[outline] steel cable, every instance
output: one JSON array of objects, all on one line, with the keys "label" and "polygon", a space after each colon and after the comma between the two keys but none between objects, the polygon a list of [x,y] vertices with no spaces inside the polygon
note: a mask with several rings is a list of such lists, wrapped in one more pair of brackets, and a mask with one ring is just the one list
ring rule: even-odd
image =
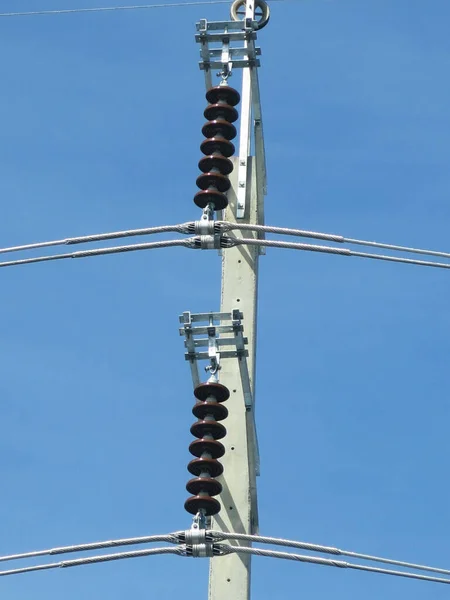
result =
[{"label": "steel cable", "polygon": [[[14,12],[0,13],[0,17],[30,16],[43,15],[72,14],[77,13],[101,13],[117,11],[124,11],[150,9],[187,7],[209,5],[229,4],[229,0],[205,0],[203,1],[194,1],[171,3],[132,5],[84,8],[64,9]],[[284,2],[288,0],[271,0],[271,2]]]},{"label": "steel cable", "polygon": [[211,530],[206,533],[217,540],[240,540],[263,544],[279,545],[302,549],[311,551],[337,555],[348,556],[355,558],[410,568],[420,570],[450,575],[450,570],[386,558],[350,551],[344,550],[334,547],[296,541],[280,538],[246,534],[215,531]]},{"label": "steel cable", "polygon": [[[444,263],[405,258],[386,255],[360,252],[354,251],[344,248],[333,247],[295,242],[287,242],[275,240],[264,240],[249,238],[239,238],[222,236],[219,243],[223,249],[241,245],[247,245],[282,248],[358,257],[423,266],[438,268],[450,269],[450,263]],[[212,246],[202,244],[211,237],[202,235],[179,240],[170,240],[115,247],[81,251],[69,253],[35,257],[4,262],[0,262],[0,267],[4,267],[73,258],[79,258],[136,251],[176,246],[184,246],[190,248],[212,248]],[[96,236],[83,236],[83,238],[67,238],[87,241],[96,241],[107,236],[138,235],[145,235],[136,231],[147,231],[145,230],[130,230],[126,232],[116,232],[112,234],[100,234]],[[182,232],[189,233],[188,227],[195,227],[195,224],[186,224],[175,227],[186,227]],[[25,248],[25,246],[19,246],[6,249],[2,251],[12,251]],[[43,242],[39,244],[48,244],[52,242]],[[51,243],[56,246],[57,241]],[[172,228],[176,226],[163,226]],[[77,241],[72,243],[82,243]]]},{"label": "steel cable", "polygon": [[240,245],[250,245],[268,247],[274,247],[308,251],[359,257],[401,263],[438,268],[450,269],[450,263],[441,263],[437,262],[403,258],[386,255],[358,252],[347,249],[308,244],[299,243],[268,240],[262,240],[247,238],[242,239],[232,238],[227,238],[227,245],[224,247],[230,247]]},{"label": "steel cable", "polygon": [[0,267],[18,266],[19,265],[73,258],[79,258],[129,252],[141,250],[146,250],[169,247],[179,246],[183,246],[195,249],[198,238],[193,237],[179,240],[165,240],[161,241],[115,247],[80,251],[69,253],[29,258],[9,261],[4,262],[0,262]]},{"label": "steel cable", "polygon": [[163,554],[170,554],[185,555],[186,551],[185,546],[179,546],[177,547],[172,547],[154,548],[118,553],[113,554],[76,559],[45,564],[0,571],[0,576],[20,574],[29,572],[53,569],[58,568],[65,568],[112,561],[117,560]]},{"label": "steel cable", "polygon": [[0,562],[39,557],[39,556],[54,555],[69,553],[102,549],[121,546],[142,544],[146,543],[161,542],[178,543],[178,536],[180,532],[176,532],[171,534],[146,536],[119,539],[74,545],[58,547],[43,550],[20,553],[10,555],[0,556]]},{"label": "steel cable", "polygon": [[425,249],[404,246],[384,243],[357,239],[344,237],[343,235],[329,234],[305,230],[254,224],[236,224],[223,221],[216,223],[221,226],[223,231],[240,230],[247,230],[268,233],[272,233],[317,239],[339,243],[347,243],[357,245],[375,247],[408,253],[412,253],[439,257],[450,258],[450,253]]},{"label": "steel cable", "polygon": [[111,12],[114,11],[123,11],[149,9],[166,8],[207,5],[225,4],[229,4],[229,0],[206,0],[204,1],[182,2],[174,3],[154,4],[101,7],[84,8],[64,9],[14,12],[0,13],[0,17],[30,16],[43,15],[72,14],[77,13]]},{"label": "steel cable", "polygon": [[0,248],[0,254],[14,252],[64,245],[71,245],[123,238],[170,232],[185,233],[189,233],[194,226],[194,222],[183,223],[183,224],[159,226],[155,227],[125,230],[107,233],[86,235],[61,239],[2,248]]},{"label": "steel cable", "polygon": [[[283,235],[303,237],[339,243],[347,243],[393,250],[403,252],[450,258],[450,253],[439,251],[423,249],[344,237],[336,234],[330,234],[306,230],[253,224],[237,224],[218,220],[215,224],[222,233],[235,230],[282,234]],[[63,245],[70,245],[139,236],[170,232],[174,232],[187,234],[196,232],[196,222],[192,221],[180,224],[124,230],[106,233],[86,235],[8,247],[0,248],[0,254]],[[345,250],[342,254],[347,254],[352,251]]]},{"label": "steel cable", "polygon": [[309,556],[277,551],[267,550],[256,548],[236,546],[231,546],[227,544],[217,544],[224,555],[233,553],[242,554],[249,554],[296,561],[340,568],[346,568],[389,575],[438,583],[450,584],[450,579],[446,579],[442,578],[382,568],[350,563],[343,561]]}]

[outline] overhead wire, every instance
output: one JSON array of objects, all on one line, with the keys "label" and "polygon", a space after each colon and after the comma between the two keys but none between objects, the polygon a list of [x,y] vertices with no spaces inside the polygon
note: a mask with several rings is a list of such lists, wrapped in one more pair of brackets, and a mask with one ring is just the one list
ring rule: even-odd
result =
[{"label": "overhead wire", "polygon": [[[358,252],[343,248],[274,240],[264,240],[248,238],[221,237],[221,247],[226,248],[242,245],[250,245],[264,247],[272,247],[316,252],[372,259],[445,269],[450,269],[450,263],[442,263],[397,257],[386,255]],[[176,240],[162,240],[162,241],[80,251],[69,253],[50,255],[0,262],[0,268],[14,266],[72,258],[84,258],[89,257],[168,247],[181,246],[193,249],[203,248],[201,235],[188,238]]]},{"label": "overhead wire", "polygon": [[[8,12],[0,13],[0,17],[32,16],[41,15],[52,15],[63,14],[86,13],[123,11],[150,9],[183,7],[205,5],[229,4],[229,0],[205,0],[203,1],[195,1],[171,3],[136,5],[128,5],[118,6],[83,8],[46,10],[32,11]],[[282,0],[274,0],[278,2]]]},{"label": "overhead wire", "polygon": [[224,231],[239,230],[245,230],[281,234],[291,236],[296,236],[335,242],[336,243],[346,243],[356,245],[375,247],[383,249],[388,249],[401,252],[428,255],[439,257],[450,258],[450,252],[437,251],[411,247],[358,239],[345,237],[341,235],[324,233],[305,230],[263,225],[251,224],[231,223],[224,221],[218,221],[217,224],[222,227]]},{"label": "overhead wire", "polygon": [[41,262],[45,262],[71,258],[81,258],[121,253],[136,251],[178,246],[193,247],[197,238],[187,238],[179,240],[167,240],[114,247],[89,250],[77,251],[72,253],[68,253],[36,257],[0,262],[0,268]]},{"label": "overhead wire", "polygon": [[8,247],[0,248],[0,254],[7,253],[64,245],[71,245],[116,239],[139,236],[171,232],[185,233],[189,233],[189,227],[195,224],[189,222],[184,224],[174,225],[168,225],[153,227],[118,231],[100,234],[94,234],[60,239]]},{"label": "overhead wire", "polygon": [[450,570],[392,559],[345,550],[334,547],[280,538],[238,533],[209,530],[207,534],[212,536],[216,541],[227,540],[248,541],[254,543],[285,546],[302,549],[310,551],[343,556],[347,556],[375,562],[394,565],[413,569],[438,573],[450,575]]},{"label": "overhead wire", "polygon": [[[450,584],[450,579],[370,566],[333,559],[296,554],[279,551],[217,543],[222,540],[239,540],[272,545],[280,545],[337,555],[345,555],[372,561],[391,564],[408,568],[446,574],[450,574],[450,570],[433,567],[349,551],[333,547],[272,537],[209,530],[205,533],[212,542],[214,549],[213,556],[221,556],[233,553],[242,554],[249,554],[342,568],[346,568],[437,583]],[[28,566],[0,571],[0,576],[13,575],[52,569],[73,567],[124,559],[166,554],[172,554],[184,556],[193,556],[188,544],[179,544],[183,531],[166,534],[117,539],[98,542],[66,546],[31,552],[0,556],[0,562],[50,555],[94,550],[127,545],[165,541],[178,545],[174,547],[153,548],[140,550],[136,550]]]},{"label": "overhead wire", "polygon": [[[206,535],[214,543],[226,540],[247,541],[253,543],[284,546],[302,549],[309,551],[355,558],[413,569],[450,575],[450,569],[446,569],[377,556],[323,545],[300,541],[296,541],[284,538],[211,530],[207,530]],[[177,531],[172,533],[126,538],[121,538],[109,540],[57,547],[41,550],[0,556],[0,562],[12,561],[39,557],[47,555],[54,555],[88,551],[131,545],[136,545],[159,542],[168,542],[177,545],[183,537],[184,531]]]},{"label": "overhead wire", "polygon": [[132,551],[117,553],[106,555],[96,556],[44,564],[0,571],[0,576],[4,576],[20,574],[29,572],[47,570],[59,568],[66,568],[86,565],[124,559],[141,557],[164,554],[176,554],[181,556],[185,554],[185,547],[181,546],[171,547],[154,548]]},{"label": "overhead wire", "polygon": [[263,549],[250,547],[237,546],[233,546],[226,544],[217,544],[223,554],[250,554],[260,556],[290,560],[340,568],[346,568],[388,575],[444,584],[450,584],[450,579],[448,579],[396,570],[387,569],[365,565],[350,563],[345,561],[329,559],[324,558]]},{"label": "overhead wire", "polygon": [[[450,575],[450,570],[436,567],[403,561],[342,549],[335,547],[275,537],[209,530],[205,533],[216,541],[229,540],[248,541],[253,543],[284,546],[316,552],[350,557],[408,568]],[[107,540],[103,541],[56,547],[47,549],[0,556],[0,562],[4,562],[46,556],[96,550],[129,545],[136,545],[166,541],[173,544],[178,544],[183,530],[171,533]]]},{"label": "overhead wire", "polygon": [[123,546],[159,542],[163,542],[178,543],[178,538],[179,532],[169,534],[145,536],[126,538],[74,545],[71,545],[35,551],[0,556],[0,562],[4,562],[50,555],[54,555],[87,551]]},{"label": "overhead wire", "polygon": [[[278,234],[330,241],[341,244],[346,243],[363,246],[375,247],[383,249],[390,249],[395,251],[433,256],[437,257],[450,258],[450,252],[425,249],[346,237],[336,234],[331,234],[306,230],[255,224],[232,223],[225,221],[215,221],[215,226],[222,232],[228,232],[236,230],[245,231],[252,231]],[[0,248],[0,254],[16,252],[63,245],[71,245],[131,237],[135,237],[163,233],[174,232],[187,234],[196,232],[195,221],[178,224],[123,230],[112,232],[86,235]],[[332,252],[347,255],[351,252],[356,256],[361,256],[355,251],[337,249]],[[384,255],[368,255],[369,257],[376,256],[384,257]],[[431,263],[424,262],[428,267]],[[324,245],[318,248],[326,248]]]},{"label": "overhead wire", "polygon": [[446,269],[450,269],[450,263],[444,263],[411,259],[386,255],[360,252],[342,248],[337,248],[325,246],[281,241],[252,239],[248,238],[241,239],[231,238],[227,238],[229,241],[226,247],[242,245],[251,245],[265,247],[272,247],[308,251],[340,255],[349,257],[350,256],[386,261],[402,263],[414,265]]}]

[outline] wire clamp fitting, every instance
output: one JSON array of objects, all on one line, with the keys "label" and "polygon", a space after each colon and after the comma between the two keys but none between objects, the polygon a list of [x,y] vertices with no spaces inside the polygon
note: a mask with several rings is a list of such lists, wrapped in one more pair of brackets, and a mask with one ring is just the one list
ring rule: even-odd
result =
[{"label": "wire clamp fitting", "polygon": [[184,531],[179,534],[179,542],[186,545],[186,555],[193,557],[210,557],[214,555],[213,546],[213,539],[211,535],[206,533],[206,527],[207,521],[204,511],[200,510],[193,518],[191,529]]},{"label": "wire clamp fitting", "polygon": [[200,235],[200,245],[201,249],[221,249],[221,237],[218,233],[213,235]]},{"label": "wire clamp fitting", "polygon": [[218,229],[214,220],[203,218],[199,221],[195,221],[194,226],[194,231],[196,235],[200,235],[213,236],[218,234]]}]

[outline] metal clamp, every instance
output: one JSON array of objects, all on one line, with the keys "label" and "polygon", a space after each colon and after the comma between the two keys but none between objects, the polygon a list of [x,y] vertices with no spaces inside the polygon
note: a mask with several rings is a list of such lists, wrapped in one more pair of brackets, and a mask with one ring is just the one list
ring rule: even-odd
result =
[{"label": "metal clamp", "polygon": [[213,543],[213,539],[211,535],[206,533],[205,522],[200,523],[201,520],[204,519],[204,515],[195,515],[192,528],[178,534],[178,541],[186,545],[186,555],[194,557],[212,557],[214,554]]},{"label": "metal clamp", "polygon": [[[210,364],[208,370],[217,371],[220,366],[220,360],[227,358],[240,358],[239,363],[246,364],[242,371],[248,375],[247,360],[248,352],[245,347],[249,340],[243,336],[242,313],[236,308],[232,313],[203,313],[193,314],[188,311],[179,316],[180,323],[184,326],[179,329],[179,333],[185,337],[185,346],[187,350],[184,357],[190,364],[194,388],[200,383],[198,361],[208,360]],[[220,337],[220,334],[234,334],[230,337]],[[248,380],[248,385],[243,384],[244,388],[250,390],[250,384]],[[198,326],[193,323],[204,323]],[[208,348],[203,351],[199,348]]]},{"label": "metal clamp", "polygon": [[[231,75],[233,69],[260,65],[258,57],[261,53],[260,48],[255,48],[254,43],[250,45],[250,51],[247,45],[247,41],[256,39],[256,30],[260,27],[257,21],[252,19],[243,21],[208,21],[202,18],[196,25],[198,33],[195,37],[196,41],[201,45],[200,52],[201,60],[199,64],[200,69],[204,71],[206,89],[209,90],[212,86],[211,70],[217,69],[222,80],[227,80]],[[244,46],[237,46],[235,42],[244,42]]]}]

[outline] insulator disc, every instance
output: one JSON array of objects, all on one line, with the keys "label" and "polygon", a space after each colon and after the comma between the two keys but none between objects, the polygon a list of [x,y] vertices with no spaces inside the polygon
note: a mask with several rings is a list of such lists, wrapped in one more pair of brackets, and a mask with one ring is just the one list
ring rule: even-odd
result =
[{"label": "insulator disc", "polygon": [[209,103],[215,104],[221,101],[225,102],[232,106],[236,106],[240,101],[240,95],[238,91],[233,88],[229,86],[217,86],[210,89],[206,92],[206,98]]},{"label": "insulator disc", "polygon": [[192,413],[199,419],[203,420],[207,415],[213,416],[216,421],[221,421],[227,418],[228,414],[228,410],[224,405],[214,402],[197,402],[192,409]]},{"label": "insulator disc", "polygon": [[199,477],[188,481],[186,486],[186,490],[191,494],[196,495],[202,492],[206,493],[210,496],[215,496],[221,493],[222,489],[222,485],[214,478]]},{"label": "insulator disc", "polygon": [[228,200],[226,196],[220,192],[212,190],[206,190],[197,193],[194,197],[194,203],[199,207],[203,209],[209,204],[212,203],[214,206],[214,210],[219,211],[225,209],[228,205]]},{"label": "insulator disc", "polygon": [[213,396],[217,402],[224,402],[230,397],[230,393],[228,388],[222,384],[215,382],[208,382],[204,383],[201,383],[195,387],[194,392],[196,398],[201,401],[206,401],[209,396]]},{"label": "insulator disc", "polygon": [[224,175],[228,175],[232,172],[234,167],[232,162],[229,159],[219,155],[211,155],[201,159],[198,164],[200,170],[205,173],[209,172],[213,169],[217,169],[220,173]]},{"label": "insulator disc", "polygon": [[237,134],[236,128],[231,123],[224,119],[217,119],[213,121],[209,121],[202,127],[202,131],[203,135],[207,138],[211,138],[218,134],[223,136],[226,140],[231,140],[235,138]]},{"label": "insulator disc", "polygon": [[202,438],[206,435],[210,435],[216,440],[223,439],[226,435],[226,428],[221,424],[219,422],[207,420],[199,420],[191,426],[190,431],[192,435],[198,438]]},{"label": "insulator disc", "polygon": [[235,151],[235,148],[233,144],[227,140],[219,137],[205,139],[200,146],[201,152],[206,155],[210,155],[214,153],[214,152],[218,152],[224,156],[229,157],[233,155]]},{"label": "insulator disc", "polygon": [[212,172],[200,175],[196,181],[196,185],[201,189],[206,190],[211,187],[216,188],[220,192],[226,192],[230,189],[231,185],[230,181],[227,176],[217,173]]},{"label": "insulator disc", "polygon": [[211,516],[216,514],[220,512],[221,506],[219,502],[214,498],[206,496],[192,496],[186,500],[185,505],[184,503],[185,510],[191,514],[195,515],[200,511],[198,510],[203,510],[206,516]]},{"label": "insulator disc", "polygon": [[238,117],[238,113],[236,109],[229,105],[225,104],[211,104],[207,106],[204,112],[204,116],[208,121],[212,121],[218,119],[224,119],[231,123],[237,121]]},{"label": "insulator disc", "polygon": [[208,472],[211,477],[216,477],[220,476],[223,472],[223,465],[218,461],[214,459],[204,458],[196,458],[189,462],[187,468],[190,473],[196,476],[200,476],[200,474],[204,472]]},{"label": "insulator disc", "polygon": [[201,439],[192,441],[189,447],[190,453],[199,458],[201,457],[203,453],[208,452],[212,458],[216,459],[221,457],[225,454],[225,449],[223,445],[219,442],[214,440],[206,439]]}]

